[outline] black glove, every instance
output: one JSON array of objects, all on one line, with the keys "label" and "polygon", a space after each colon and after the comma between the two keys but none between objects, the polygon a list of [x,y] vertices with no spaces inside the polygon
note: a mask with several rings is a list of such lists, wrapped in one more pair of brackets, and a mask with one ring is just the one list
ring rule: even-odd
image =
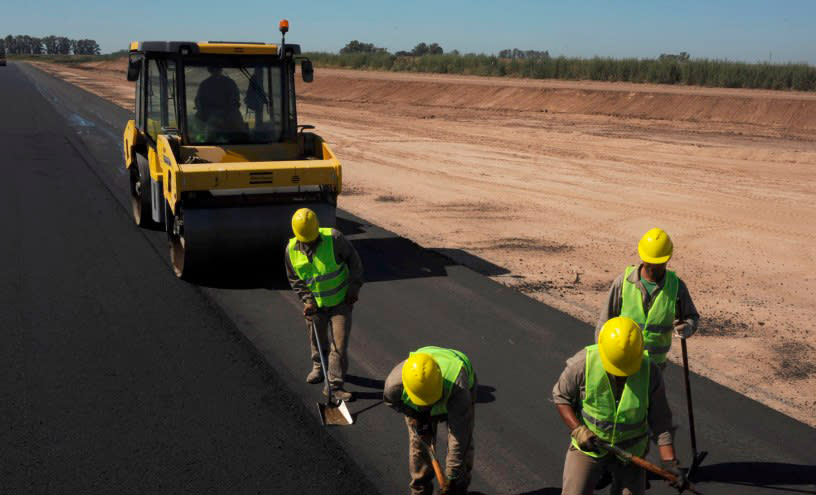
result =
[{"label": "black glove", "polygon": [[689,484],[684,472],[679,466],[677,459],[670,460],[661,460],[661,464],[662,468],[676,476],[676,482],[670,482],[670,485],[677,489],[681,493],[689,487]]},{"label": "black glove", "polygon": [[346,295],[345,299],[345,303],[349,305],[353,305],[357,302],[359,298],[359,294],[355,291],[353,291],[349,290]]}]

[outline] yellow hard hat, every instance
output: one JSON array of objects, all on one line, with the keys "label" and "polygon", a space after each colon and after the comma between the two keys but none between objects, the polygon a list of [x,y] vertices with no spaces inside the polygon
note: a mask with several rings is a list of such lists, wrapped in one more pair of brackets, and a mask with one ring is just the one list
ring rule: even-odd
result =
[{"label": "yellow hard hat", "polygon": [[443,382],[440,368],[438,364],[431,355],[424,353],[413,353],[405,362],[402,369],[402,380],[405,391],[413,403],[419,406],[430,406],[437,402],[442,396]]},{"label": "yellow hard hat", "polygon": [[660,264],[668,262],[672,255],[673,249],[673,244],[668,234],[663,230],[659,228],[652,228],[642,237],[638,245],[638,252],[642,261],[653,264]]},{"label": "yellow hard hat", "polygon": [[317,238],[319,231],[318,219],[316,215],[311,209],[305,208],[299,208],[294,214],[291,221],[292,229],[297,240],[303,242],[312,242]]},{"label": "yellow hard hat", "polygon": [[641,330],[637,323],[628,317],[616,317],[609,320],[603,325],[598,338],[598,346],[602,364],[607,372],[617,376],[630,376],[634,374],[640,369],[643,355],[643,338]]}]

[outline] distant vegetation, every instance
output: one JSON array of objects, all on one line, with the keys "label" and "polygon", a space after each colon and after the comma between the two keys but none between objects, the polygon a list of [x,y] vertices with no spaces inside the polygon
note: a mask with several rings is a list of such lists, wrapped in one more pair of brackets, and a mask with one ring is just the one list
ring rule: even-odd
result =
[{"label": "distant vegetation", "polygon": [[0,51],[4,51],[10,55],[100,55],[100,48],[98,44],[95,40],[87,39],[73,40],[63,36],[56,36],[52,35],[41,38],[27,35],[9,35],[4,38],[0,38]]},{"label": "distant vegetation", "polygon": [[692,59],[688,53],[663,54],[653,59],[626,58],[622,59],[600,58],[551,57],[547,51],[508,49],[500,51],[498,55],[447,53],[436,43],[420,43],[412,51],[400,51],[393,54],[382,48],[355,40],[346,45],[340,54],[320,52],[307,54],[317,66],[397,71],[520,77],[527,78],[609,81],[737,88],[816,91],[816,67],[803,63],[774,64],[770,63],[749,63],[710,59]]}]

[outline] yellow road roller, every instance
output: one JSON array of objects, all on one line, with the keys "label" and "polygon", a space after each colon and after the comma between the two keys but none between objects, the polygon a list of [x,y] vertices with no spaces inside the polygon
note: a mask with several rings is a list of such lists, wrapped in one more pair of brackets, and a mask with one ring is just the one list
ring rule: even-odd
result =
[{"label": "yellow road roller", "polygon": [[171,264],[178,278],[193,279],[257,256],[282,261],[284,243],[291,236],[290,219],[296,209],[307,206],[316,212],[323,226],[334,226],[337,198],[341,191],[342,167],[325,140],[311,131],[314,126],[298,124],[294,76],[298,64],[303,82],[313,81],[313,64],[300,54],[300,46],[284,41],[289,22],[281,21],[280,29],[283,35],[280,44],[224,42],[147,41],[130,43],[127,79],[135,82],[135,118],[127,123],[124,133],[124,162],[130,178],[130,200],[134,220],[139,226],[167,231]]}]

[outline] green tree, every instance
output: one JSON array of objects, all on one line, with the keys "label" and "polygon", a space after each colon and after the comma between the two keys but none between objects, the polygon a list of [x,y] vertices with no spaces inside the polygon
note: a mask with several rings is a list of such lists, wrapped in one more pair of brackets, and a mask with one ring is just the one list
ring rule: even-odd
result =
[{"label": "green tree", "polygon": [[417,56],[421,56],[425,55],[429,53],[429,48],[427,44],[423,42],[421,42],[414,47],[412,51],[413,55]]},{"label": "green tree", "polygon": [[357,40],[352,40],[345,45],[340,51],[341,54],[360,53],[387,53],[386,49],[378,47],[371,43],[364,43]]}]

